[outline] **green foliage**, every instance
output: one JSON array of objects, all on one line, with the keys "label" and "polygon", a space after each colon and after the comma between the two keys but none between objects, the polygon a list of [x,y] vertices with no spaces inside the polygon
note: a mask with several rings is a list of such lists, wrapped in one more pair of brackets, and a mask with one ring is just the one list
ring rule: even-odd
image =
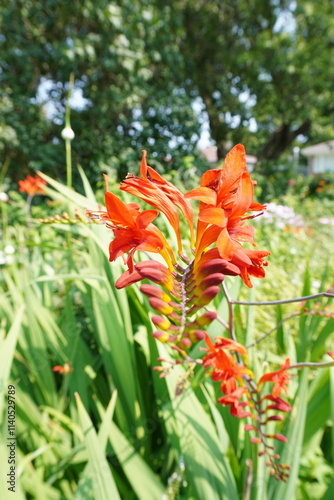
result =
[{"label": "green foliage", "polygon": [[[332,83],[333,79],[333,46],[332,42],[333,19],[331,2],[287,1],[240,0],[233,2],[187,0],[170,3],[160,0],[147,0],[140,2],[113,0],[58,2],[54,0],[21,2],[13,0],[0,5],[0,19],[5,29],[0,44],[1,82],[0,125],[0,163],[9,164],[10,177],[16,181],[34,167],[61,179],[65,178],[63,145],[61,139],[70,74],[75,74],[74,98],[71,102],[72,127],[76,135],[72,145],[74,164],[81,164],[94,185],[100,181],[102,172],[113,168],[119,179],[137,168],[141,149],[152,151],[151,158],[164,172],[183,169],[183,156],[193,156],[199,161],[196,145],[203,121],[208,119],[211,137],[216,143],[220,160],[233,143],[244,142],[249,152],[260,157],[259,170],[267,176],[271,174],[270,162],[281,164],[280,158],[302,136],[315,142],[333,137]],[[74,184],[80,186],[79,176],[75,175]],[[194,111],[195,102],[202,111]]]},{"label": "green foliage", "polygon": [[175,41],[170,39],[166,27],[153,2],[135,5],[131,2],[109,2],[102,0],[98,2],[56,2],[49,0],[42,4],[34,0],[28,3],[12,2],[0,6],[0,15],[7,30],[1,42],[0,55],[2,66],[2,113],[1,156],[3,161],[10,159],[10,172],[13,178],[24,175],[28,168],[37,168],[56,177],[64,178],[64,158],[61,134],[70,72],[74,72],[75,78],[74,94],[80,92],[85,100],[80,108],[73,99],[71,121],[76,137],[72,144],[74,165],[80,162],[94,183],[101,179],[101,172],[113,165],[121,179],[129,171],[137,167],[141,149],[150,149],[153,145],[157,161],[167,170],[170,164],[163,159],[172,153],[174,165],[188,152],[193,151],[199,132],[199,127],[187,93],[177,87],[170,77],[171,65],[175,73],[182,63]]},{"label": "green foliage", "polygon": [[319,174],[312,176],[310,180],[308,185],[308,189],[305,196],[315,197],[321,199],[326,198],[332,200],[334,199],[334,173],[322,173],[324,174]]}]

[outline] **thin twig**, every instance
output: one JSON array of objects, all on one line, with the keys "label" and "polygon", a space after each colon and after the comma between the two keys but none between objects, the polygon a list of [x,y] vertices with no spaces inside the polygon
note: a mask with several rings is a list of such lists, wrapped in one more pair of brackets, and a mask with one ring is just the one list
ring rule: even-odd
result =
[{"label": "thin twig", "polygon": [[218,322],[220,322],[228,331],[229,329],[229,325],[219,316],[216,317],[216,318]]},{"label": "thin twig", "polygon": [[294,313],[284,318],[279,322],[269,331],[258,339],[252,343],[246,346],[247,349],[252,347],[254,346],[266,338],[273,333],[286,321],[294,317],[298,316],[302,314],[303,313],[299,311],[295,311]]},{"label": "thin twig", "polygon": [[[216,320],[222,324],[228,331],[229,329],[229,327],[228,323],[224,321],[221,317],[217,315]],[[209,308],[206,306],[205,305],[204,309],[209,312],[215,312],[213,311]]]},{"label": "thin twig", "polygon": [[240,305],[256,306],[261,305],[273,305],[291,303],[296,302],[300,302],[315,299],[315,298],[326,297],[334,298],[334,294],[326,292],[322,292],[320,293],[306,296],[290,299],[285,299],[273,301],[250,302],[242,301],[237,301],[231,300],[231,304]]},{"label": "thin twig", "polygon": [[224,282],[222,284],[222,288],[228,304],[229,316],[228,328],[231,338],[237,343],[237,339],[235,335],[234,328],[234,319],[233,302],[230,297],[228,291]]},{"label": "thin twig", "polygon": [[247,470],[246,477],[245,491],[244,493],[243,500],[249,500],[250,498],[251,489],[252,485],[253,477],[253,463],[251,459],[246,459],[245,463],[246,465]]}]

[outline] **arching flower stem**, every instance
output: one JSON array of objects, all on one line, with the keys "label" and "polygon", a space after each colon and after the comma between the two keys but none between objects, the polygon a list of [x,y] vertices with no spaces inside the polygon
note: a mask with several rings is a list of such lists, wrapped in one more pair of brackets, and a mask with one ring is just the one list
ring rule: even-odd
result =
[{"label": "arching flower stem", "polygon": [[295,311],[295,312],[288,316],[284,318],[280,321],[269,331],[258,339],[252,343],[246,346],[247,349],[253,347],[262,341],[273,333],[283,324],[287,321],[295,317],[299,316],[303,314],[302,311]]},{"label": "arching flower stem", "polygon": [[325,297],[334,298],[334,294],[333,293],[325,292],[321,292],[316,294],[289,299],[285,299],[272,301],[248,302],[249,301],[239,301],[231,300],[231,303],[237,305],[257,306],[264,305],[271,305],[284,304],[298,302],[306,301],[322,297]]}]

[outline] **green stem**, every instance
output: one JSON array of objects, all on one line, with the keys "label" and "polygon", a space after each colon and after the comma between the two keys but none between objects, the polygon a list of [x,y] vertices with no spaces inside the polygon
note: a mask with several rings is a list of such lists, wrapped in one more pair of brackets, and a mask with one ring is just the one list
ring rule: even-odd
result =
[{"label": "green stem", "polygon": [[7,201],[6,203],[5,201],[0,203],[1,204],[2,220],[2,239],[3,241],[7,241],[8,237],[8,220],[7,205]]},{"label": "green stem", "polygon": [[[234,315],[233,306],[234,302],[231,299],[229,295],[228,291],[224,282],[222,284],[222,288],[228,304],[229,318],[228,324],[228,328],[231,338],[236,342],[238,341],[237,340],[234,329]],[[240,354],[239,356],[238,354],[239,361],[240,363],[241,359]]]},{"label": "green stem", "polygon": [[33,194],[29,194],[27,198],[26,205],[26,213],[27,223],[27,227],[30,228],[31,224],[31,219],[30,221],[31,215],[31,206],[34,195]]},{"label": "green stem", "polygon": [[[72,169],[71,146],[71,139],[65,139],[66,157],[67,184],[67,187],[72,188]],[[65,123],[65,127],[71,128],[70,117],[70,112],[71,112],[69,103],[72,93],[74,85],[74,75],[73,71],[70,75],[69,86],[66,105]]]},{"label": "green stem", "polygon": [[0,176],[0,184],[1,186],[6,175],[7,171],[9,167],[10,161],[10,156],[8,153],[7,155],[1,169]]},{"label": "green stem", "polygon": [[72,165],[71,146],[71,140],[67,139],[65,141],[66,159],[67,187],[71,188],[72,186]]}]

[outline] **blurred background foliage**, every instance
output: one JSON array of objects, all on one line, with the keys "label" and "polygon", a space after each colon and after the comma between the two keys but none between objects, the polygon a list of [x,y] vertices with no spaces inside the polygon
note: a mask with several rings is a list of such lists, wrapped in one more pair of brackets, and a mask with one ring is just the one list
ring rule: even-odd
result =
[{"label": "blurred background foliage", "polygon": [[123,178],[128,171],[136,171],[141,148],[149,149],[153,165],[163,171],[183,169],[185,156],[200,169],[206,167],[205,160],[196,148],[204,122],[208,128],[211,140],[218,147],[218,159],[223,158],[232,143],[244,142],[249,153],[258,156],[258,173],[276,178],[277,168],[291,153],[293,147],[307,140],[315,142],[334,138],[333,115],[333,66],[334,28],[333,2],[274,0],[227,1],[177,0],[106,1],[13,0],[1,3],[0,71],[1,89],[0,120],[0,156],[12,179],[16,180],[36,168],[63,180],[65,175],[63,146],[60,134],[64,124],[64,112],[70,74],[75,74],[75,86],[71,101],[71,121],[76,137],[73,143],[73,161],[82,165],[93,184],[101,179],[101,172],[112,166],[118,177]]}]

